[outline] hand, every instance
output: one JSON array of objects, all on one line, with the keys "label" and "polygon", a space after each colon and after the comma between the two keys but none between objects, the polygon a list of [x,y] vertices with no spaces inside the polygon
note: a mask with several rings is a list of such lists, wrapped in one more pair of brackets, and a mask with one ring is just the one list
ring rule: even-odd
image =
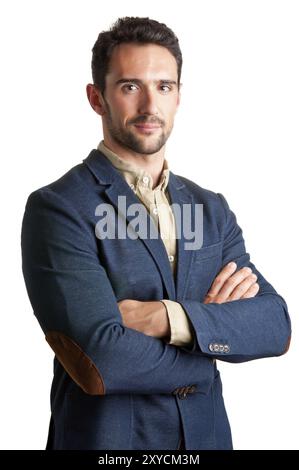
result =
[{"label": "hand", "polygon": [[123,322],[126,327],[134,329],[147,335],[159,338],[170,337],[170,328],[167,311],[163,302],[157,301],[138,301],[129,299],[125,299],[117,303],[122,317]]},{"label": "hand", "polygon": [[213,303],[223,303],[243,299],[251,298],[255,296],[259,290],[259,286],[256,282],[257,276],[253,274],[251,269],[247,267],[241,268],[239,271],[235,272],[237,268],[237,264],[233,262],[225,266],[216,277],[209,291],[204,300],[204,304]]}]

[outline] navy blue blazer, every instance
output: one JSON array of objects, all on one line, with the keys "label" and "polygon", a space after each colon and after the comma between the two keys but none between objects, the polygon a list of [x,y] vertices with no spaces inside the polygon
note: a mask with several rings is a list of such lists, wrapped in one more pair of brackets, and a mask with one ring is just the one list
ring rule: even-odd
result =
[{"label": "navy blue blazer", "polygon": [[[122,176],[99,150],[93,150],[86,159],[55,182],[33,192],[28,198],[22,226],[23,273],[32,307],[48,342],[55,352],[53,381],[51,393],[51,421],[47,449],[177,449],[184,438],[185,449],[232,449],[231,434],[222,395],[222,385],[215,358],[232,363],[285,354],[290,340],[290,322],[285,301],[255,268],[246,252],[241,229],[223,196],[204,189],[186,179],[170,173],[168,188],[171,204],[203,204],[203,247],[196,250],[186,250],[184,236],[177,241],[178,265],[177,274],[174,278],[163,242],[160,237],[152,239],[131,238],[101,239],[95,236],[95,227],[98,220],[95,210],[100,203],[110,203],[117,209],[118,195],[127,196],[127,205],[140,202]],[[121,299],[133,299],[142,301],[168,299],[179,302],[187,313],[194,331],[194,345],[190,348],[177,347],[124,326],[117,304]],[[249,266],[257,276],[260,289],[256,297],[222,304],[202,304],[203,300],[216,275],[230,261],[236,261],[238,268]],[[120,218],[124,224],[132,219],[125,213]]]}]

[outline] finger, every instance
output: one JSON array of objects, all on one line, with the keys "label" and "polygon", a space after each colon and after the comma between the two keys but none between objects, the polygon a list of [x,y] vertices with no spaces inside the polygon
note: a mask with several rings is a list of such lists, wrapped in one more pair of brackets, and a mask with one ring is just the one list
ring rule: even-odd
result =
[{"label": "finger", "polygon": [[237,268],[237,264],[234,262],[230,262],[223,268],[215,278],[209,291],[207,295],[208,298],[213,297],[215,297],[218,293],[227,279],[235,272]]},{"label": "finger", "polygon": [[258,292],[260,288],[259,284],[255,283],[255,284],[251,286],[248,290],[241,298],[244,299],[255,297]]},{"label": "finger", "polygon": [[123,299],[123,300],[116,302],[118,303],[118,307],[120,311],[122,314],[127,312],[131,310],[135,307],[136,303],[136,301],[131,299]]},{"label": "finger", "polygon": [[227,300],[232,293],[235,288],[246,278],[252,274],[252,269],[248,267],[244,267],[238,271],[234,274],[228,279],[226,281],[220,290],[218,294],[219,300],[222,301],[227,301]]},{"label": "finger", "polygon": [[229,297],[229,301],[238,300],[246,293],[251,286],[255,284],[257,280],[257,276],[254,274],[252,274],[248,276],[239,284],[237,286],[232,292]]}]

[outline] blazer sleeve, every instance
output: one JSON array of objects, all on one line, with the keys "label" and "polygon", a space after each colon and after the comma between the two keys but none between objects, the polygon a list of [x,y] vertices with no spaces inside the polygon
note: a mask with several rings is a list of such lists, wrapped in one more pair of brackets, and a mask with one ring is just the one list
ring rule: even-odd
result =
[{"label": "blazer sleeve", "polygon": [[188,315],[189,320],[192,324],[195,337],[192,352],[201,354],[228,362],[243,362],[265,357],[278,356],[286,353],[289,347],[291,336],[291,326],[287,306],[284,300],[261,274],[250,260],[250,256],[246,251],[242,231],[238,225],[234,214],[230,209],[224,197],[218,193],[224,211],[225,221],[222,267],[231,261],[236,261],[238,269],[247,266],[257,275],[257,281],[260,287],[258,294],[254,298],[238,300],[220,304],[212,303],[206,304],[193,300],[178,300]]},{"label": "blazer sleeve", "polygon": [[193,383],[204,392],[208,390],[212,380],[213,362],[210,358],[200,358],[157,339],[128,328],[124,327],[114,292],[104,267],[100,262],[94,237],[70,202],[49,188],[43,188],[32,193],[28,199],[23,220],[21,241],[22,247],[23,272],[28,293],[33,309],[48,342],[54,351],[57,358],[71,378],[88,394],[97,395],[127,393],[149,394],[158,393],[173,393],[177,388]]}]

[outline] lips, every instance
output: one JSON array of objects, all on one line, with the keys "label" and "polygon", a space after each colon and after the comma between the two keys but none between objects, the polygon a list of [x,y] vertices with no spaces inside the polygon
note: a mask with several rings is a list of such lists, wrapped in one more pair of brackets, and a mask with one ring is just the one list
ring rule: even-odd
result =
[{"label": "lips", "polygon": [[156,124],[135,124],[136,127],[142,129],[148,130],[157,129],[161,127],[160,125]]},{"label": "lips", "polygon": [[160,130],[161,126],[159,124],[155,123],[141,123],[139,124],[134,124],[135,127],[138,133],[142,135],[148,136],[152,135],[156,133],[159,128]]}]

